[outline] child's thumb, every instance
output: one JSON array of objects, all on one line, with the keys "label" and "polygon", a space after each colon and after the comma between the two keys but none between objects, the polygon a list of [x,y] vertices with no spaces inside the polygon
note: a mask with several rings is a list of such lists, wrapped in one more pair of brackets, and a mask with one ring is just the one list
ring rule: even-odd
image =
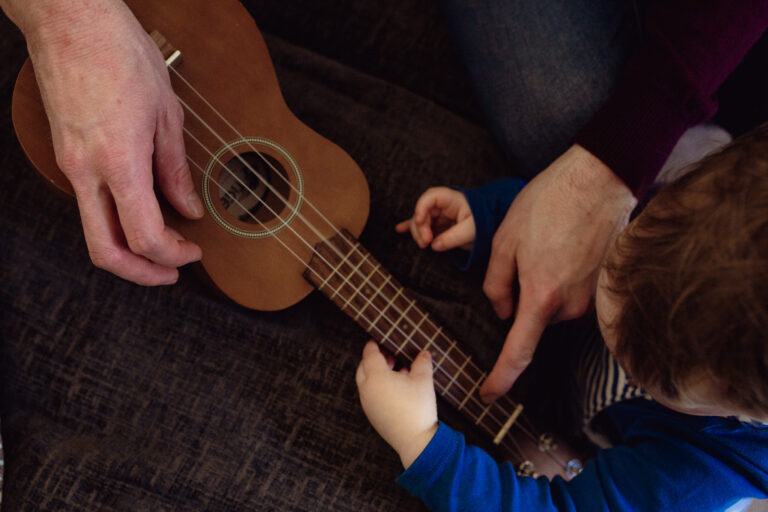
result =
[{"label": "child's thumb", "polygon": [[417,378],[422,378],[428,376],[431,380],[433,367],[431,352],[427,351],[422,351],[415,359],[411,365],[410,375]]},{"label": "child's thumb", "polygon": [[435,238],[431,245],[432,249],[436,251],[442,251],[452,249],[464,245],[473,241],[475,237],[475,225],[473,219],[469,218],[458,223],[442,233]]}]

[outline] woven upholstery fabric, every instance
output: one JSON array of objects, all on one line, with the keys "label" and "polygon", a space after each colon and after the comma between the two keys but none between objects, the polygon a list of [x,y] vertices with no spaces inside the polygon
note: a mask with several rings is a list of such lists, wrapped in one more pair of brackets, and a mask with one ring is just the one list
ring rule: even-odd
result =
[{"label": "woven upholstery fabric", "polygon": [[[316,292],[285,312],[265,313],[243,309],[205,286],[193,270],[185,270],[177,286],[144,289],[94,268],[89,261],[74,200],[48,187],[26,160],[11,130],[10,103],[13,80],[25,57],[24,41],[7,19],[0,20],[0,178],[0,413],[6,460],[4,506],[6,510],[382,510],[423,510],[423,506],[393,483],[401,468],[395,453],[371,430],[360,408],[353,376],[367,335]],[[364,170],[371,187],[371,216],[361,241],[462,341],[480,364],[489,368],[503,341],[506,326],[496,320],[482,294],[480,276],[456,273],[448,256],[419,251],[409,238],[394,234],[394,223],[409,216],[416,198],[428,186],[446,184],[472,186],[509,173],[497,149],[478,121],[467,83],[435,4],[429,1],[347,2],[246,2],[265,33],[286,100],[294,112],[311,127],[346,149]],[[487,443],[456,413],[441,406],[441,417],[480,443]]]}]

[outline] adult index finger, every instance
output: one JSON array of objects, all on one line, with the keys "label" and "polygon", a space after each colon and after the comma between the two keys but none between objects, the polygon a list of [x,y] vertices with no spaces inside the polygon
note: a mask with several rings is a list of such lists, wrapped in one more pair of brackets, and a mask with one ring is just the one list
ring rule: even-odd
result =
[{"label": "adult index finger", "polygon": [[168,102],[164,113],[158,116],[155,137],[154,163],[158,184],[164,195],[177,211],[186,217],[192,219],[200,219],[204,214],[204,208],[195,190],[187,161],[183,135],[183,129],[184,115],[179,102],[172,98]]},{"label": "adult index finger", "polygon": [[143,257],[135,255],[126,247],[124,237],[119,222],[114,202],[106,186],[95,182],[90,186],[78,185],[75,189],[84,233],[90,256],[95,266],[137,284],[149,286],[173,284],[178,278],[178,271],[152,262]]},{"label": "adult index finger", "polygon": [[128,246],[134,254],[141,256],[161,265],[176,268],[201,258],[201,250],[197,245],[185,240],[177,240],[166,226],[156,197],[152,185],[151,161],[145,161],[142,167],[127,169],[120,179],[114,179],[108,183],[116,204],[119,218]]},{"label": "adult index finger", "polygon": [[508,392],[516,380],[530,363],[543,332],[550,320],[534,302],[531,293],[525,293],[521,290],[520,301],[516,318],[508,334],[501,352],[493,369],[480,388],[480,395],[484,401],[490,402]]},{"label": "adult index finger", "polygon": [[514,282],[517,266],[515,248],[503,242],[498,242],[495,236],[490,258],[482,290],[491,302],[496,314],[503,319],[509,318],[514,311],[514,299],[513,294]]}]

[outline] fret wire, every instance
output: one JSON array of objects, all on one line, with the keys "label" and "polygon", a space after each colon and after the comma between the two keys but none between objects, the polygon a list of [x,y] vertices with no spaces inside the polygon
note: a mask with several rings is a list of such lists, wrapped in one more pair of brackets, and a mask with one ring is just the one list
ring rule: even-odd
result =
[{"label": "fret wire", "polygon": [[[428,318],[428,324],[432,326],[432,328],[437,329],[442,329],[440,325],[435,324],[433,320],[430,318]],[[386,285],[386,281],[385,283],[382,283],[379,293],[383,294],[383,289]],[[471,365],[474,366],[476,370],[481,371],[483,370],[478,367],[472,361]],[[392,289],[397,289],[394,283],[388,283],[394,288]],[[412,325],[414,325],[413,323],[412,321]]]},{"label": "fret wire", "polygon": [[[237,129],[207,100],[176,70],[170,65],[169,69],[191,89],[220,119],[236,133],[240,135]],[[176,95],[180,103],[202,123],[222,144],[226,144],[225,140],[196,112],[185,102],[184,102],[180,96]],[[277,169],[257,150],[250,144],[249,144],[256,154],[260,156],[269,167],[285,180],[288,185],[296,192],[300,193],[293,185],[292,183],[279,173],[277,173]],[[311,203],[306,203],[316,211],[327,224],[332,227],[339,237],[343,240],[346,238],[340,230]],[[298,211],[299,218],[318,236],[322,238],[322,234]],[[281,195],[276,189],[267,182],[261,181],[287,205],[289,201]],[[186,129],[183,130],[215,158],[219,160],[208,148],[197,139]],[[255,176],[260,177],[256,172],[242,157],[231,150],[240,160]],[[362,252],[359,248],[353,245],[353,251]],[[327,283],[330,277],[318,288],[322,289]],[[252,190],[245,186],[254,197],[255,195]],[[204,169],[202,174],[207,174]],[[292,253],[299,259],[297,254]],[[299,236],[302,241],[307,242]],[[338,249],[336,252],[341,255]],[[229,172],[228,167],[224,166]],[[296,235],[295,230],[291,229]],[[349,257],[348,254],[345,259]],[[320,254],[315,251],[316,254]]]},{"label": "fret wire", "polygon": [[394,297],[391,298],[388,303],[384,306],[375,320],[370,325],[374,325],[378,322],[388,309],[392,306],[394,302],[404,290],[404,288],[400,287]]},{"label": "fret wire", "polygon": [[[350,284],[348,280],[349,280],[354,273],[358,272],[363,263],[368,259],[369,253],[363,253],[363,257],[360,262],[356,265],[344,281],[340,287],[340,289],[346,284]],[[354,293],[349,296],[345,302],[345,304],[341,309],[348,307],[351,300],[353,299],[360,289],[356,287]],[[353,288],[354,286],[353,282],[352,284]]]},{"label": "fret wire", "polygon": [[[328,283],[333,276],[333,274],[337,272],[339,268],[340,268],[351,255],[351,253],[357,251],[357,252],[361,252],[359,248],[354,246],[353,245],[352,250],[352,251],[344,256],[342,260],[336,268],[323,282],[321,286],[318,287],[322,289],[327,286]],[[331,268],[331,266],[328,262],[317,250],[313,249],[313,252],[318,256],[325,261],[329,268]],[[207,150],[207,148],[195,138],[193,137],[189,131],[185,129],[184,131],[197,142],[205,149]],[[386,281],[383,284],[384,287],[388,283],[392,276],[390,275]],[[338,294],[339,290],[337,289],[338,290],[334,290],[334,294],[331,296],[334,297]],[[447,355],[447,353],[443,355],[443,357],[441,361],[442,362],[446,359]],[[456,343],[455,340],[453,344],[448,351],[452,350]],[[433,323],[430,319],[430,324],[434,325],[432,326],[434,327],[438,327]],[[310,268],[309,270],[311,270],[317,274],[317,273],[314,269]],[[402,291],[402,289],[398,291],[398,296]],[[391,302],[387,307],[393,306]],[[298,258],[296,254],[292,252],[292,254]],[[203,169],[203,174],[208,174],[204,171]],[[185,107],[189,109],[189,108],[186,104]],[[371,325],[370,326],[375,328],[375,326]],[[342,254],[341,253],[337,251],[338,254]],[[369,301],[369,306],[371,302],[372,301]],[[305,243],[306,243],[306,241],[302,239]],[[494,418],[496,422],[498,420]],[[378,327],[377,330],[379,330]],[[282,244],[285,245],[287,244]],[[488,416],[491,417],[493,416]]]},{"label": "fret wire", "polygon": [[508,432],[513,424],[515,423],[518,417],[522,411],[522,406],[518,404],[518,405],[509,417],[497,434],[493,441],[494,444],[498,445]]},{"label": "fret wire", "polygon": [[[379,293],[374,293],[368,298],[366,303],[363,306],[358,312],[354,318],[355,322],[371,304],[375,297],[381,295],[380,291]],[[383,287],[386,283],[392,279],[392,275],[390,273],[386,278],[382,285]],[[373,326],[373,322],[369,325]]]},{"label": "fret wire", "polygon": [[[412,300],[411,302],[401,315],[399,319],[394,322],[393,323],[388,332],[384,335],[384,339],[389,339],[389,337],[392,332],[397,326],[400,322],[407,314],[410,309],[416,304],[416,300]],[[404,335],[407,343],[409,340],[408,334],[403,332]],[[396,354],[399,353],[400,349],[398,347]],[[401,330],[402,333],[402,327]]]},{"label": "fret wire", "polygon": [[[356,288],[354,294],[351,296],[353,297],[363,289],[368,283],[370,279],[376,272],[381,265],[377,262],[373,267],[370,273],[366,275],[360,285]],[[366,253],[364,259],[366,261],[370,253]],[[344,307],[349,307],[350,298]],[[356,322],[360,312],[354,319]]]},{"label": "fret wire", "polygon": [[468,356],[465,360],[464,362],[452,376],[450,381],[447,387],[446,386],[446,390],[454,383],[457,377],[457,376],[461,374],[464,368],[469,361],[471,357],[472,356]]},{"label": "fret wire", "polygon": [[[379,287],[377,294],[386,297],[384,291],[389,284],[396,293],[394,298],[390,300],[374,321],[370,322],[369,326],[378,330],[381,334],[383,332],[375,325],[389,308],[394,305],[394,309],[398,309],[397,305],[392,301],[395,299],[403,292],[403,288],[392,282],[392,275],[388,274],[385,279],[385,280]],[[449,357],[449,353],[454,349],[457,344],[456,340],[452,340],[452,344],[443,354],[440,360],[433,370],[433,374],[437,372],[438,367],[442,365]],[[430,340],[427,347],[431,346],[442,332],[442,327],[435,325],[433,321],[427,316],[426,320],[437,330]],[[503,421],[501,421],[492,414],[487,416],[495,422],[503,426]],[[364,310],[370,305],[375,297],[374,295],[367,300]],[[357,316],[358,318],[363,311],[359,311]],[[474,369],[480,370],[474,364],[470,364],[476,368]],[[444,368],[440,368],[443,372],[447,374]],[[414,325],[415,325],[410,318],[406,317]],[[404,332],[402,333],[408,339]],[[419,332],[423,334],[423,330]]]},{"label": "fret wire", "polygon": [[[481,423],[483,418],[487,418],[493,423],[499,425],[504,428],[505,424],[496,417],[491,410],[493,405],[501,405],[499,404],[489,404],[483,411],[476,424],[486,431],[489,435],[493,435],[496,431],[492,426],[485,423]],[[441,365],[449,358],[449,354],[457,345],[457,340],[451,340],[452,342],[449,348],[443,354],[439,362],[434,368],[433,373],[436,373],[439,368],[447,378],[450,374]],[[450,393],[449,386],[444,386],[437,378],[435,382],[438,388],[441,395],[444,398],[457,404],[459,403],[459,399]],[[518,405],[514,410],[507,422],[506,431],[502,437],[504,442],[508,438],[507,433],[514,425],[518,415],[516,412],[522,407]],[[467,402],[471,401],[478,403],[473,394],[477,383],[481,382],[479,379],[475,384],[473,391],[466,395],[461,402],[461,406],[458,410],[462,411]],[[442,326],[436,326],[436,332],[430,337],[426,348],[429,348],[435,342],[442,332]],[[466,373],[465,368],[472,358],[468,357],[458,371],[456,375],[451,376],[451,384],[462,373]],[[402,293],[403,289],[392,286],[398,292],[392,300],[386,305],[385,310],[394,304],[396,308],[396,304],[393,301]],[[385,311],[381,311],[378,318],[370,325],[381,333],[382,335],[383,331],[374,325],[380,319]],[[422,317],[416,325],[420,325],[427,320],[431,320],[425,311]],[[535,441],[535,437],[519,424],[518,427],[529,437]],[[367,308],[372,302],[376,295],[367,298],[364,308]],[[391,274],[386,277],[381,286],[385,286],[392,278]],[[406,336],[406,342],[414,342]],[[415,301],[409,303],[409,307],[413,305]],[[554,457],[552,458],[557,462],[561,462]],[[358,317],[362,313],[362,309],[357,315]],[[382,295],[380,290],[377,295]],[[514,415],[515,419],[510,421]],[[418,344],[414,343],[418,347]],[[517,451],[520,451],[518,447]]]},{"label": "fret wire", "polygon": [[[398,288],[394,283],[390,283],[392,276],[391,274],[386,276],[385,280],[380,287],[377,293],[379,295],[383,295],[383,289],[389,283],[397,293],[389,302],[385,308],[387,311],[393,304],[396,310],[397,306],[394,300],[398,298],[403,291],[402,287]],[[435,327],[436,331],[429,340],[427,348],[432,345],[440,334],[442,334],[442,327],[434,324],[428,314],[425,313],[420,320],[418,324],[420,326],[426,320]],[[440,361],[434,370],[435,373],[438,369],[443,370],[444,374],[448,375],[444,368],[438,366],[443,364],[447,360],[449,359],[449,354],[457,345],[457,340],[452,340],[451,346],[444,352]],[[503,427],[503,423],[489,410],[492,408],[487,408],[483,411],[482,418],[486,417],[493,422]],[[450,394],[448,389],[444,388],[441,394],[444,398],[451,400],[458,403],[459,402],[458,398]],[[477,424],[487,431],[488,433],[492,435],[494,431],[491,427],[478,421]],[[378,327],[374,325],[381,317],[386,312],[382,310],[375,321],[370,325],[381,333],[383,332]],[[471,357],[468,357],[460,370],[460,373],[466,373],[465,368],[466,364],[471,361]],[[372,302],[376,295],[368,298],[364,307],[367,308]],[[465,398],[479,404],[472,394],[468,394]],[[511,424],[506,428],[508,432],[515,422],[508,419],[507,422]],[[518,405],[513,412],[514,416],[517,410],[521,410],[521,406]],[[478,368],[473,363],[468,366]],[[526,432],[527,436],[531,436],[530,432]],[[359,316],[362,312],[361,310],[357,316]],[[425,334],[420,329],[421,334]],[[413,341],[407,338],[405,338],[409,341]],[[439,380],[435,382],[439,384]]]},{"label": "fret wire", "polygon": [[450,347],[444,352],[442,357],[440,361],[436,365],[436,367],[441,366],[442,364],[445,360],[448,354],[452,349],[456,346],[457,342],[456,340],[452,340],[452,343]]},{"label": "fret wire", "polygon": [[485,377],[487,373],[483,372],[479,379],[477,380],[466,396],[462,402],[457,409],[461,410],[469,399],[473,394]]},{"label": "fret wire", "polygon": [[[412,332],[419,332],[419,328],[424,321],[428,318],[428,313],[424,312],[421,320],[417,323]],[[409,337],[406,337],[403,343],[400,345],[394,355],[398,355],[405,347],[411,340]],[[423,349],[423,350],[427,350],[429,345]],[[415,299],[413,302],[416,303]]]},{"label": "fret wire", "polygon": [[[323,283],[322,286],[325,286],[328,281],[332,278],[334,274],[337,274],[339,269],[346,261],[351,255],[353,251],[351,251],[345,255],[340,262],[332,271]],[[329,297],[332,301],[334,297],[343,286],[343,283],[342,286],[335,290],[333,294]]]},{"label": "fret wire", "polygon": [[[180,97],[177,94],[177,97],[184,107],[188,110],[201,122],[223,143],[225,143],[221,136],[216,133],[200,116],[189,107],[186,103],[182,101]],[[207,151],[213,156],[218,160],[205,146],[204,144],[203,144],[197,139],[185,128],[184,127],[184,132],[188,134],[191,137]],[[303,216],[299,213],[299,216],[319,237],[322,236],[310,223],[306,221]],[[341,264],[343,264],[346,259],[348,259],[351,254],[351,252],[358,251],[356,252],[361,252],[359,248],[353,246],[352,251],[344,257]],[[252,173],[256,174],[255,170],[248,165],[242,158],[243,157],[239,157],[242,162],[250,169]],[[330,279],[331,276],[329,276],[320,288],[326,287],[325,286]],[[342,236],[342,240],[344,238],[342,234],[339,230],[335,228],[338,235]],[[314,251],[316,255],[320,256],[322,259],[322,255],[320,255],[317,251]],[[304,239],[299,236],[299,239],[307,243]],[[288,204],[287,200],[283,198],[282,198],[286,204]],[[434,323],[430,321],[430,325],[431,324],[435,327]],[[334,294],[334,296],[338,293],[337,289]],[[203,169],[203,174],[207,175],[207,174]],[[231,173],[227,167],[226,168],[226,164],[224,167]],[[298,258],[298,256],[294,253],[292,254]],[[249,190],[250,191],[252,195],[254,191]],[[213,108],[210,104],[206,102],[212,108]],[[219,112],[214,109],[213,110],[218,113]],[[444,354],[443,360],[445,359],[445,355]],[[265,184],[269,187],[268,183]],[[291,231],[295,232],[292,228]],[[200,94],[195,91],[198,95]],[[386,287],[386,282],[384,284]],[[221,116],[220,113],[219,116]],[[269,188],[272,189],[272,187]],[[339,254],[341,254],[340,251]],[[326,263],[328,263],[327,260]]]},{"label": "fret wire", "polygon": [[[430,337],[427,344],[424,350],[428,350],[430,346],[431,346],[442,331],[442,327],[440,325],[436,330],[432,337]],[[426,319],[428,315],[425,314],[424,319],[423,317],[422,322]]]},{"label": "fret wire", "polygon": [[[226,122],[228,126],[234,130],[236,132],[238,131],[222,116],[220,112],[219,112],[206,100],[202,96],[199,92],[186,81],[176,70],[171,67],[170,69],[181,79],[183,80],[185,84],[189,87],[204,101],[206,105],[212,109],[220,118]],[[223,143],[225,143],[225,142],[218,133],[217,133],[195,112],[184,102],[181,99],[177,94],[177,97],[184,107],[195,115],[196,118],[200,121]],[[338,235],[342,237],[342,240],[344,237],[342,233],[342,232],[337,229],[326,217],[322,215],[323,214],[312,205],[310,204],[321,216],[328,224],[332,226]],[[299,214],[300,218],[319,236],[321,236],[321,234],[310,224],[306,220],[301,214]],[[267,164],[275,170],[273,166],[262,156],[262,160],[263,158]],[[353,252],[355,251],[362,252],[359,248],[353,246]],[[322,289],[327,284],[328,280],[326,280],[320,288]],[[207,150],[207,149],[203,144],[196,140],[203,148]],[[433,328],[434,328],[438,327],[430,320],[430,324],[432,324]],[[183,130],[192,137],[190,133],[187,129]],[[281,197],[281,198],[287,205],[288,201]],[[253,170],[249,165],[250,170],[255,174],[255,170]],[[245,161],[240,157],[241,161],[245,164],[247,165]],[[272,190],[273,190],[271,186],[270,187],[268,183],[266,185]],[[257,151],[255,152],[261,156],[261,154]],[[289,183],[294,190],[296,190],[293,186]],[[294,252],[293,254],[298,258],[298,257]],[[348,254],[345,258],[349,258]],[[203,169],[203,173],[206,174],[204,170]],[[384,284],[386,287],[386,280]],[[442,358],[445,359],[445,356]],[[319,255],[317,252],[315,253]],[[252,190],[251,193],[253,193]]]},{"label": "fret wire", "polygon": [[[478,403],[474,395],[474,391],[473,391],[466,395],[461,400],[449,392],[451,391],[450,386],[444,386],[439,379],[435,381],[437,385],[441,390],[441,395],[445,398],[458,404],[462,404],[459,410],[463,410],[467,403],[471,401],[475,403]],[[441,370],[446,377],[451,378],[451,384],[455,384],[455,379],[460,378],[462,373],[467,374],[466,372],[467,368],[471,362],[471,357],[468,357],[462,366],[458,368],[457,373],[453,375],[447,372],[445,368],[436,366],[434,371]],[[456,340],[451,340],[451,345],[444,353],[438,364],[441,365],[450,359],[450,352],[454,350],[457,345]],[[442,333],[442,326],[437,326],[434,334],[430,337],[429,342],[426,348],[432,345]],[[483,412],[482,417],[486,416],[494,423],[501,425],[502,423],[492,414],[488,415],[488,407]],[[491,435],[496,432],[491,426],[478,422],[476,423]],[[430,319],[428,313],[424,312],[422,317],[416,325],[422,326],[422,323]],[[405,333],[406,339],[403,345],[404,347],[408,342],[416,344]],[[375,297],[369,297],[366,301],[365,307],[368,307]],[[384,334],[381,329],[374,325],[373,327],[381,334]],[[390,274],[385,280],[384,284],[388,283],[392,276]],[[397,308],[397,304],[391,300],[388,306],[394,305]],[[402,293],[403,289],[394,287],[392,288]],[[411,308],[416,302],[412,300],[409,304]],[[380,314],[374,323],[378,322],[382,316]],[[399,294],[397,294],[393,299],[398,298]],[[423,335],[423,331],[420,331]],[[456,386],[461,387],[457,384]]]},{"label": "fret wire", "polygon": [[[496,419],[494,414],[488,412],[495,407],[504,408],[499,400],[485,406],[475,422],[475,424],[492,437],[497,433],[499,427],[504,425]],[[436,378],[435,383],[438,392],[442,397],[450,402],[459,403],[459,399],[451,394],[445,387],[441,381]],[[508,431],[516,426],[514,421],[507,429]],[[493,423],[481,422],[485,417]],[[470,403],[481,405],[475,400]],[[523,407],[518,405],[515,411]],[[501,444],[504,445],[505,438]],[[478,382],[482,381],[479,378]],[[464,410],[463,408],[458,410]]]},{"label": "fret wire", "polygon": [[[445,388],[441,391],[441,396],[456,403],[460,402],[458,398],[448,393],[449,389]],[[449,353],[457,344],[456,340],[452,340],[452,344],[444,354],[440,364],[445,361]],[[436,340],[438,336],[442,333],[442,327],[438,326],[436,331],[430,339],[430,343]],[[446,370],[438,365],[437,364],[433,370],[442,370],[443,373],[447,378],[449,375]],[[481,425],[489,434],[493,434],[493,431],[491,427],[486,425]],[[383,332],[378,326],[372,325],[381,335]],[[437,378],[435,382],[438,387],[443,386]],[[422,320],[428,319],[428,314],[424,313]],[[491,416],[487,416],[495,422],[499,421]],[[330,270],[330,266],[326,267]],[[391,275],[387,277],[391,279]],[[397,299],[396,295],[393,299]],[[402,288],[399,290],[402,292]],[[415,304],[415,301],[411,302]],[[330,286],[330,284],[326,286]],[[470,397],[470,399],[474,397]]]},{"label": "fret wire", "polygon": [[493,405],[493,403],[489,403],[478,417],[475,422],[476,426],[477,425],[481,422],[483,418],[487,413]]}]

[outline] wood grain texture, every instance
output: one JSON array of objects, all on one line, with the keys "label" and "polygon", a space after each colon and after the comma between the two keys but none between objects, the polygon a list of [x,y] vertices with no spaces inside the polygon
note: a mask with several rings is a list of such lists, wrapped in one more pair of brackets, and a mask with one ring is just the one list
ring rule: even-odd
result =
[{"label": "wood grain texture", "polygon": [[[277,142],[295,159],[304,177],[306,198],[334,225],[359,235],[365,224],[369,209],[369,190],[361,170],[346,152],[299,121],[288,108],[283,99],[265,43],[250,15],[237,0],[216,1],[154,2],[146,0],[132,0],[127,3],[147,32],[157,30],[184,55],[177,71],[201,93],[229,122],[224,122],[191,90],[171,72],[172,82],[177,95],[209,125],[215,134],[190,112],[186,112],[185,126],[206,148],[199,146],[189,135],[185,139],[188,156],[203,167],[220,147],[242,135],[262,137]],[[298,217],[278,237],[250,240],[229,233],[221,228],[209,214],[199,221],[188,221],[166,206],[164,212],[167,223],[203,248],[202,264],[214,283],[228,296],[243,306],[261,310],[279,310],[295,304],[313,289],[301,276],[314,245],[335,231],[304,203],[300,213],[316,230],[309,229]],[[31,64],[27,62],[20,73],[13,99],[14,124],[22,147],[37,169],[59,188],[72,195],[71,186],[56,164],[48,125]],[[192,178],[198,190],[202,189],[202,174],[192,166]],[[290,209],[286,209],[281,216],[266,225],[272,227],[284,224]],[[298,259],[287,251],[284,244],[297,254]]]}]

